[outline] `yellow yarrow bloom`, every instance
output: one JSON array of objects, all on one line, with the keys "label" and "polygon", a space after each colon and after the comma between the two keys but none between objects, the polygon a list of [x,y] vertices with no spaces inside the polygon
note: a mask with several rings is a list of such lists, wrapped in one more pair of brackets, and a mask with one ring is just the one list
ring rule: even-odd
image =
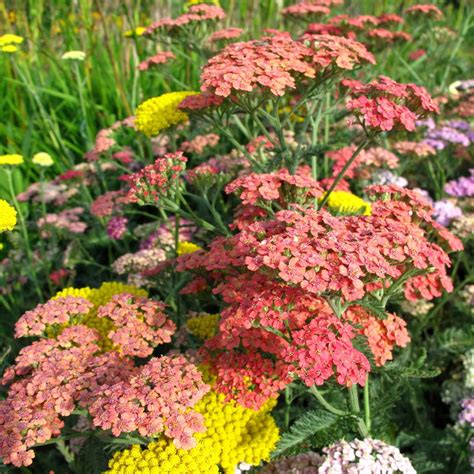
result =
[{"label": "yellow yarrow bloom", "polygon": [[188,115],[182,111],[178,109],[178,106],[187,96],[199,94],[196,92],[186,91],[174,92],[166,93],[158,97],[152,98],[139,105],[135,113],[136,117],[135,124],[137,130],[150,137],[158,135],[161,131],[175,125],[188,121]]},{"label": "yellow yarrow bloom", "polygon": [[[111,319],[105,318],[98,318],[97,311],[99,307],[109,302],[115,294],[128,293],[138,296],[147,297],[148,295],[147,291],[136,287],[118,282],[104,282],[98,289],[92,289],[88,287],[78,289],[76,288],[66,288],[58,292],[52,299],[56,299],[60,297],[72,296],[85,298],[91,302],[94,306],[87,314],[83,316],[80,323],[95,329],[99,332],[100,338],[98,344],[104,352],[113,349],[113,343],[107,336],[115,327]],[[50,338],[55,334],[52,329],[45,332]],[[71,325],[77,323],[73,321]],[[64,325],[62,329],[68,326]]]},{"label": "yellow yarrow bloom", "polygon": [[24,38],[20,36],[13,34],[5,34],[0,36],[0,46],[2,46],[14,44],[21,44],[24,40]]},{"label": "yellow yarrow bloom", "polygon": [[0,47],[0,51],[7,53],[14,53],[18,50],[17,46],[13,45],[8,45]]},{"label": "yellow yarrow bloom", "polygon": [[187,241],[183,241],[178,243],[177,250],[177,254],[180,255],[193,253],[202,249],[203,248],[191,242]]},{"label": "yellow yarrow bloom", "polygon": [[32,162],[37,165],[44,167],[49,167],[53,165],[54,161],[51,156],[47,153],[43,152],[39,152],[34,155],[32,159]]},{"label": "yellow yarrow bloom", "polygon": [[217,331],[217,327],[220,316],[219,314],[211,314],[203,313],[188,319],[186,325],[188,330],[191,334],[196,336],[204,340],[209,339],[215,335]]},{"label": "yellow yarrow bloom", "polygon": [[5,155],[0,155],[0,166],[3,165],[18,165],[23,164],[24,160],[22,156],[18,154],[7,154]]},{"label": "yellow yarrow bloom", "polygon": [[128,30],[125,33],[125,37],[142,36],[143,34],[147,29],[148,28],[141,26],[139,26],[134,29]]},{"label": "yellow yarrow bloom", "polygon": [[188,0],[184,5],[183,7],[184,11],[188,11],[189,7],[193,6],[194,5],[205,3],[208,4],[212,4],[219,7],[221,6],[219,0],[211,0],[207,1],[199,0]]},{"label": "yellow yarrow bloom", "polygon": [[0,233],[12,230],[15,226],[17,222],[17,213],[14,207],[4,200],[0,198]]},{"label": "yellow yarrow bloom", "polygon": [[344,191],[333,191],[329,196],[327,203],[326,203],[329,210],[338,215],[371,215],[371,205],[352,193]]},{"label": "yellow yarrow bloom", "polygon": [[258,411],[245,408],[234,402],[225,402],[225,396],[212,391],[207,394],[193,408],[203,415],[206,428],[206,432],[196,434],[197,446],[189,450],[176,449],[172,441],[165,437],[151,443],[144,449],[137,445],[127,450],[116,453],[109,463],[109,469],[105,474],[151,473],[190,474],[218,473],[220,468],[227,474],[233,474],[240,461],[257,467],[263,461],[267,461],[279,438],[279,431],[270,413],[276,402],[272,400],[268,402]]}]

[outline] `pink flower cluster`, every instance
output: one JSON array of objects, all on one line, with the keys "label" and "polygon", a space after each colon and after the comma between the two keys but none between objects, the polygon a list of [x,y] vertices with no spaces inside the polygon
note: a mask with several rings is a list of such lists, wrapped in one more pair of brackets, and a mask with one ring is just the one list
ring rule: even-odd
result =
[{"label": "pink flower cluster", "polygon": [[421,142],[405,141],[401,141],[394,144],[393,147],[394,150],[403,155],[413,155],[419,157],[425,157],[436,154],[436,149],[427,143]]},{"label": "pink flower cluster", "polygon": [[123,120],[115,122],[110,127],[100,130],[97,135],[95,142],[94,147],[85,154],[86,161],[97,161],[101,155],[111,149],[116,143],[115,139],[112,136],[117,130],[124,126],[124,127],[133,128],[134,126],[134,117],[128,117]]},{"label": "pink flower cluster", "polygon": [[118,436],[122,433],[137,431],[143,436],[155,436],[163,432],[167,436],[173,439],[177,448],[188,449],[197,445],[193,433],[205,431],[204,421],[202,415],[190,409],[208,392],[209,386],[203,383],[200,372],[182,356],[174,357],[161,356],[153,359],[143,366],[137,368],[127,377],[101,388],[100,392],[94,395],[89,409],[94,425],[104,430],[111,430],[114,436]]},{"label": "pink flower cluster", "polygon": [[110,238],[116,240],[120,240],[125,234],[127,230],[128,219],[126,217],[118,216],[113,216],[109,221],[107,225],[107,233]]},{"label": "pink flower cluster", "polygon": [[212,133],[202,135],[198,135],[191,140],[182,142],[179,148],[184,152],[191,153],[202,154],[205,148],[209,147],[213,147],[217,145],[220,139],[219,135]]},{"label": "pink flower cluster", "polygon": [[[231,183],[226,191],[238,191],[244,203],[240,210],[246,217],[233,222],[240,232],[228,238],[218,237],[204,250],[178,258],[177,271],[197,271],[197,277],[183,291],[188,294],[212,287],[214,293],[221,296],[225,304],[219,324],[219,332],[205,343],[202,351],[204,358],[216,371],[218,390],[250,407],[257,407],[297,376],[308,385],[321,384],[333,377],[341,385],[364,384],[370,365],[366,357],[355,348],[352,341],[358,335],[365,336],[378,366],[390,360],[394,346],[405,347],[409,340],[405,322],[391,313],[383,321],[356,304],[370,295],[376,290],[388,292],[401,277],[408,279],[398,291],[405,291],[407,298],[417,298],[414,288],[423,288],[421,296],[435,295],[441,287],[449,291],[453,288],[446,270],[451,261],[441,245],[451,250],[460,250],[463,246],[457,238],[433,221],[431,205],[415,192],[391,186],[372,186],[365,191],[374,198],[371,216],[333,216],[324,210],[313,210],[314,197],[305,203],[292,197],[289,208],[269,217],[264,209],[258,216],[255,206],[259,201],[268,206],[276,200],[284,210],[287,205],[278,187],[268,187],[267,176],[263,182],[250,174]],[[334,300],[342,304],[339,314],[335,314]],[[264,220],[255,221],[255,215]],[[280,186],[288,185],[284,179]]]},{"label": "pink flower cluster", "polygon": [[[140,250],[153,249],[151,248],[159,247],[173,246],[175,243],[175,233],[176,221],[175,217],[170,217],[167,221],[161,224],[157,229],[153,231],[144,239],[140,243]],[[178,231],[179,241],[190,241],[198,229],[189,221],[185,219],[179,219],[179,229]]]},{"label": "pink flower cluster", "polygon": [[282,9],[281,12],[282,15],[292,17],[305,17],[309,16],[313,17],[318,16],[325,16],[329,14],[330,10],[328,7],[305,2],[300,2]]},{"label": "pink flower cluster", "polygon": [[[363,179],[368,179],[376,168],[386,168],[393,169],[398,167],[399,161],[397,156],[384,148],[378,147],[374,147],[367,150],[362,150],[347,170],[344,176],[347,178],[353,178],[357,176]],[[333,175],[337,176],[342,170],[352,156],[356,149],[356,145],[351,145],[340,149],[328,152],[327,155],[333,162]]]},{"label": "pink flower cluster", "polygon": [[302,42],[293,40],[288,33],[278,33],[273,36],[269,36],[256,40],[231,44],[218,54],[209,60],[201,75],[202,91],[210,92],[218,96],[227,97],[240,91],[251,92],[257,89],[279,96],[283,95],[287,89],[295,89],[297,80],[305,78],[313,78],[324,69],[332,65],[344,69],[352,69],[356,64],[364,62],[375,62],[373,57],[362,44],[343,38],[326,35],[313,35],[308,47]]},{"label": "pink flower cluster", "polygon": [[126,201],[125,195],[126,195],[124,191],[118,190],[120,191],[109,191],[100,196],[95,199],[91,205],[90,211],[94,216],[99,217],[107,217],[120,210],[122,206]]},{"label": "pink flower cluster", "polygon": [[163,51],[165,52],[160,52],[146,59],[139,64],[138,69],[142,71],[148,70],[150,67],[158,65],[165,64],[168,60],[173,59],[176,57],[173,53],[168,51]]},{"label": "pink flower cluster", "polygon": [[211,93],[202,93],[200,94],[191,95],[187,97],[179,104],[178,108],[188,113],[200,111],[207,108],[216,107],[220,106],[223,102],[224,98]]},{"label": "pink flower cluster", "polygon": [[253,173],[238,178],[226,186],[225,190],[227,194],[236,192],[244,205],[255,205],[269,201],[276,201],[280,206],[284,206],[288,203],[304,203],[310,198],[316,198],[322,196],[323,190],[317,181],[314,180],[311,176],[309,168],[305,167],[300,167],[294,175],[290,174],[288,170],[284,168],[272,173],[261,174]]},{"label": "pink flower cluster", "polygon": [[233,39],[240,37],[243,34],[244,30],[240,28],[231,27],[231,28],[222,29],[215,32],[209,37],[209,42],[214,42]]},{"label": "pink flower cluster", "polygon": [[164,18],[150,25],[143,35],[152,35],[157,32],[161,32],[163,30],[168,33],[179,32],[179,29],[186,25],[193,25],[209,21],[217,21],[225,18],[225,12],[220,7],[203,3],[204,4],[193,5],[190,7],[188,12],[174,19],[170,18]]},{"label": "pink flower cluster", "polygon": [[15,326],[15,337],[36,336],[44,335],[47,326],[51,326],[65,324],[69,322],[71,317],[87,314],[92,307],[92,303],[81,297],[68,296],[50,300],[44,304],[40,304],[32,310],[26,312],[20,317]]},{"label": "pink flower cluster", "polygon": [[83,233],[87,229],[87,224],[81,221],[80,218],[84,211],[83,207],[76,207],[74,208],[66,209],[58,213],[49,213],[39,219],[37,223],[40,233],[42,237],[50,237],[50,228],[65,230],[72,233],[77,234]]},{"label": "pink flower cluster", "polygon": [[429,17],[436,19],[440,19],[444,16],[442,11],[434,4],[417,4],[413,5],[405,10],[405,14],[419,15]]},{"label": "pink flower cluster", "polygon": [[172,186],[176,181],[181,173],[185,168],[185,163],[188,161],[181,151],[174,153],[169,153],[157,159],[154,164],[148,165],[138,172],[130,175],[127,179],[131,187],[128,193],[128,198],[130,202],[137,202],[141,204],[150,203],[156,203],[159,199],[167,194]]},{"label": "pink flower cluster", "polygon": [[116,437],[125,432],[137,431],[144,436],[156,436],[163,432],[174,441],[178,448],[189,448],[195,445],[193,434],[204,429],[202,416],[191,409],[210,388],[203,382],[198,369],[181,356],[152,358],[145,365],[135,366],[132,357],[150,355],[154,345],[169,341],[176,326],[164,315],[162,303],[125,294],[116,296],[109,304],[98,308],[98,317],[109,318],[114,325],[109,335],[121,350],[101,353],[98,344],[99,335],[96,330],[76,323],[74,316],[88,312],[93,304],[79,297],[67,297],[47,302],[22,316],[16,326],[17,336],[43,335],[46,326],[75,322],[72,326],[65,327],[56,338],[44,338],[23,348],[17,357],[14,365],[6,370],[0,384],[9,385],[7,398],[0,402],[0,456],[5,464],[11,463],[19,467],[31,464],[34,454],[31,448],[59,435],[64,425],[63,418],[71,415],[76,408],[88,409],[93,425],[112,432]]},{"label": "pink flower cluster", "polygon": [[388,313],[386,319],[381,320],[373,316],[360,306],[353,306],[348,309],[344,315],[347,320],[361,327],[360,331],[367,339],[369,347],[374,357],[377,366],[383,366],[387,361],[392,359],[392,353],[394,346],[405,347],[410,341],[410,337],[406,328],[406,322],[402,319],[394,314]]},{"label": "pink flower cluster", "polygon": [[124,293],[114,296],[109,303],[99,308],[97,315],[99,318],[106,317],[111,319],[114,323],[115,328],[107,336],[119,347],[121,353],[128,356],[146,357],[152,354],[154,346],[171,341],[171,336],[176,330],[175,324],[169,320],[164,312],[165,305],[160,302]]},{"label": "pink flower cluster", "polygon": [[414,131],[416,127],[416,121],[430,112],[439,113],[439,108],[424,88],[413,84],[400,84],[385,76],[379,76],[379,79],[368,84],[364,84],[356,80],[343,80],[342,85],[348,89],[351,99],[346,103],[347,108],[360,118],[364,127],[378,131],[388,131],[394,129],[404,129],[408,131]]}]

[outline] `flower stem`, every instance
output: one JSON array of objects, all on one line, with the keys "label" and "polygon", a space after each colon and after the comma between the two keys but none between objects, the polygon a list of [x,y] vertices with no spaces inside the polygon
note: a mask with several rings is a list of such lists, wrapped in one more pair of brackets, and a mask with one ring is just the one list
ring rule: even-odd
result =
[{"label": "flower stem", "polygon": [[329,403],[323,396],[319,391],[315,385],[314,385],[309,388],[311,392],[316,398],[324,408],[325,408],[330,412],[336,415],[341,416],[346,416],[349,414],[346,412],[338,409]]},{"label": "flower stem", "polygon": [[360,153],[368,144],[372,140],[366,139],[359,145],[351,157],[347,162],[341,171],[337,176],[327,192],[325,194],[319,206],[320,211],[323,208],[329,198],[330,194],[332,193],[343,177],[356,158]]},{"label": "flower stem", "polygon": [[364,416],[365,424],[370,434],[371,426],[371,422],[370,401],[369,378],[369,374],[367,374],[367,377],[366,382],[364,386]]}]

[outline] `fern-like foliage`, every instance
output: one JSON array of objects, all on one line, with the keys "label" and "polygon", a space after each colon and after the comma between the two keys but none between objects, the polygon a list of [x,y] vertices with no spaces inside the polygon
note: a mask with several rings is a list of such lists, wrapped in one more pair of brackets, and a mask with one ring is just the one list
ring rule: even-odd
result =
[{"label": "fern-like foliage", "polygon": [[313,409],[297,419],[287,432],[283,434],[273,454],[274,458],[280,457],[284,455],[294,455],[312,449],[318,448],[329,445],[342,437],[355,428],[355,421],[353,417],[341,417],[322,409]]}]

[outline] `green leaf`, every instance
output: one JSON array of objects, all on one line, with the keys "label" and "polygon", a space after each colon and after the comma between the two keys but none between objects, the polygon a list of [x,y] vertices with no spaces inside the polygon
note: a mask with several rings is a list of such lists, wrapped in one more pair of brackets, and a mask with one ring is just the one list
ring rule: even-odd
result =
[{"label": "green leaf", "polygon": [[108,445],[104,443],[96,437],[92,437],[87,439],[76,456],[74,464],[74,472],[77,474],[99,474],[106,470],[108,465],[108,462],[111,456],[106,448]]},{"label": "green leaf", "polygon": [[293,454],[296,452],[301,452],[308,448],[316,446],[323,446],[329,444],[340,437],[341,424],[345,425],[354,421],[344,417],[340,417],[322,409],[317,409],[308,412],[302,416],[290,427],[289,431],[283,434],[272,457],[278,457],[284,454]]}]

